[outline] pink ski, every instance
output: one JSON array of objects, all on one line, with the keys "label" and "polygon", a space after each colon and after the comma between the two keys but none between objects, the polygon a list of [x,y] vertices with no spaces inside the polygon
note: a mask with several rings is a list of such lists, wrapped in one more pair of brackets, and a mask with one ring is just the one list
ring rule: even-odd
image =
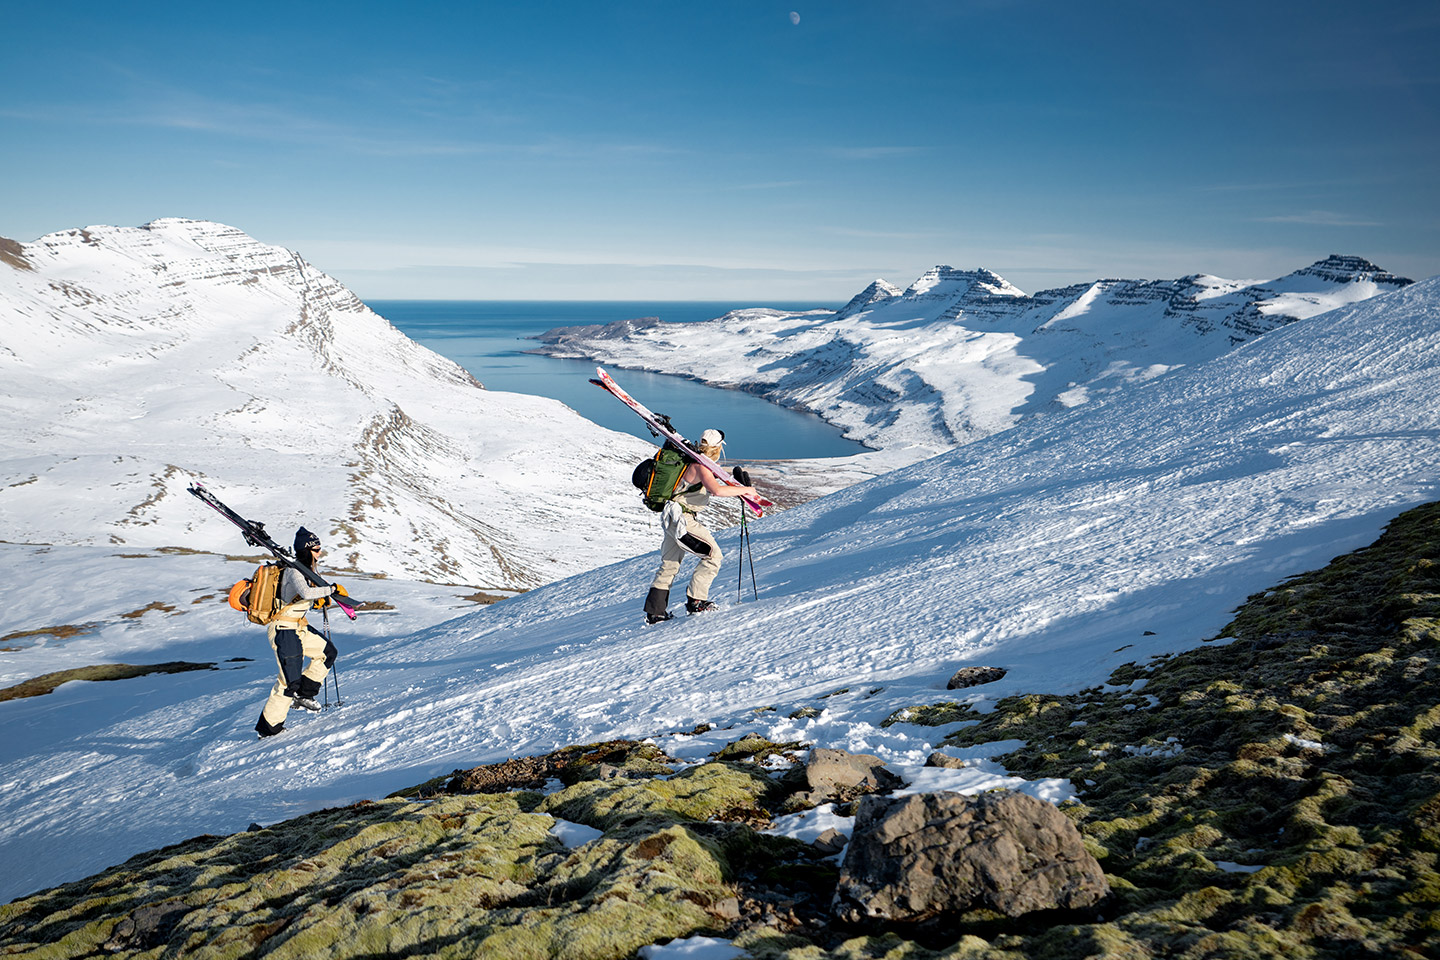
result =
[{"label": "pink ski", "polygon": [[[596,367],[598,378],[589,381],[606,390],[627,405],[645,421],[654,434],[664,437],[680,449],[689,457],[706,467],[723,483],[733,486],[743,486],[727,471],[712,460],[692,448],[684,438],[661,422],[655,414],[627,393],[601,368]],[[757,518],[763,516],[765,507],[773,506],[772,502],[762,498],[743,497],[739,498]]]}]

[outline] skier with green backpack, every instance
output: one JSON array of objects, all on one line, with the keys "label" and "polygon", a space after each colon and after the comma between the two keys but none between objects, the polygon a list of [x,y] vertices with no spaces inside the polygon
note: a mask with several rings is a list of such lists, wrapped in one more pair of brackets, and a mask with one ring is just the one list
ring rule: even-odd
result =
[{"label": "skier with green backpack", "polygon": [[[708,505],[711,497],[759,497],[743,470],[732,471],[742,485],[725,484],[705,465],[691,458],[675,444],[668,442],[657,451],[654,459],[641,464],[632,480],[642,491],[647,508],[661,513],[662,526],[665,531],[661,549],[661,564],[651,585],[645,604],[646,622],[652,624],[674,618],[668,610],[669,591],[687,553],[700,558],[686,591],[686,610],[690,615],[715,610],[715,604],[708,599],[709,588],[721,566],[722,554],[713,534],[698,518],[698,513]],[[698,451],[713,462],[722,456],[724,433],[716,429],[707,429],[701,436]]]}]

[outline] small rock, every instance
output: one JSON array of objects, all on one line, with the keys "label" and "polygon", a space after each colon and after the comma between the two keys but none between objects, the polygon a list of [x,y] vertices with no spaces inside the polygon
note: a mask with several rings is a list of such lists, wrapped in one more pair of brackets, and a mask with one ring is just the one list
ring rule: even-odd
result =
[{"label": "small rock", "polygon": [[927,759],[925,763],[926,767],[944,768],[951,769],[960,769],[966,766],[967,761],[938,752],[932,752]]},{"label": "small rock", "polygon": [[840,852],[848,842],[848,837],[833,828],[828,828],[811,842],[812,846],[824,856],[832,856]]},{"label": "small rock", "polygon": [[731,922],[738,920],[741,916],[740,902],[735,896],[716,900],[708,911],[720,919]]},{"label": "small rock", "polygon": [[166,943],[178,922],[191,908],[182,902],[174,900],[143,905],[116,925],[109,940],[101,947],[110,952],[133,950],[147,950]]},{"label": "small rock", "polygon": [[958,689],[990,683],[1002,679],[1007,673],[1006,669],[995,667],[964,667],[957,671],[947,684],[947,689]]}]

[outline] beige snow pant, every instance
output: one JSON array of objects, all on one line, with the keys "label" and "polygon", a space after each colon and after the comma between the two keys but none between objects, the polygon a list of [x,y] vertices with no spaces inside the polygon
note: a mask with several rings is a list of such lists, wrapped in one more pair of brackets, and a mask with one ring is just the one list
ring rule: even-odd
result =
[{"label": "beige snow pant", "polygon": [[[292,695],[286,692],[289,686],[276,644],[277,629],[291,629],[294,622],[273,621],[268,627],[268,639],[276,657],[279,674],[262,711],[261,720],[271,727],[279,727],[284,721],[291,706]],[[313,682],[315,691],[319,691],[329,671],[325,663],[325,639],[302,620],[293,627],[299,635],[302,657],[310,661],[300,676]]]},{"label": "beige snow pant", "polygon": [[[691,578],[686,591],[688,597],[697,600],[707,600],[710,586],[720,569],[722,560],[721,550],[712,533],[688,511],[685,515],[687,533],[709,544],[710,552],[708,556],[699,558],[699,563]],[[667,536],[662,545],[661,554],[662,562],[651,585],[652,589],[669,590],[680,569],[682,560],[690,554],[671,538]]]}]

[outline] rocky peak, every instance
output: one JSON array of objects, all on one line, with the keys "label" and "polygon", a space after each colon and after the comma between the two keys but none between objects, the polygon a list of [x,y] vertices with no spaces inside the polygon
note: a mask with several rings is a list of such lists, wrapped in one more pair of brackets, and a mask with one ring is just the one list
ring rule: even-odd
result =
[{"label": "rocky peak", "polygon": [[904,296],[935,298],[955,295],[972,296],[979,299],[989,295],[1012,296],[1023,296],[1023,292],[998,275],[983,267],[972,271],[958,270],[947,265],[937,265],[919,278],[905,292]]},{"label": "rocky peak", "polygon": [[1399,289],[1415,281],[1391,274],[1364,257],[1335,254],[1331,254],[1327,258],[1292,273],[1290,277],[1314,277],[1338,283],[1369,281]]},{"label": "rocky peak", "polygon": [[902,294],[901,290],[883,279],[877,278],[836,313],[836,319],[844,318],[863,311],[875,303],[895,298]]}]

